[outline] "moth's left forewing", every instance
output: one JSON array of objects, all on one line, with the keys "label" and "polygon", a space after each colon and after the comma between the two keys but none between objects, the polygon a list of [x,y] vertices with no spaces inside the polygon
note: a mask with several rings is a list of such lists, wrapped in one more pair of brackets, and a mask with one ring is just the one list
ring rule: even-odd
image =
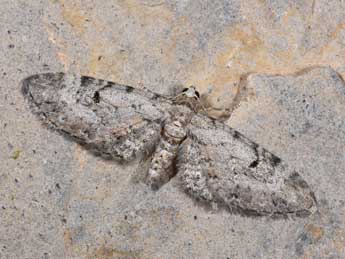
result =
[{"label": "moth's left forewing", "polygon": [[29,100],[31,106],[36,114],[39,114],[46,124],[57,131],[62,132],[99,154],[122,161],[129,161],[135,158],[144,156],[153,152],[154,147],[159,140],[163,122],[172,103],[165,98],[156,94],[128,86],[91,77],[60,73],[45,73],[31,76],[25,79],[22,84],[23,93]]},{"label": "moth's left forewing", "polygon": [[290,168],[276,156],[258,145],[238,132],[224,124],[202,115],[196,115],[188,126],[188,139],[182,144],[178,158],[178,172],[185,190],[197,199],[212,203],[222,204],[231,210],[240,212],[247,215],[286,215],[290,214],[301,215],[310,214],[315,208],[315,198],[308,185],[299,174]]}]

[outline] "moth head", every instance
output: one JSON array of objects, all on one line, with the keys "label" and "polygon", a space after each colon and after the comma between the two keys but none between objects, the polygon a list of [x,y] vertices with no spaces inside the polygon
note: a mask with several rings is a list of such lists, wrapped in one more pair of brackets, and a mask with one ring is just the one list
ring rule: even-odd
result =
[{"label": "moth head", "polygon": [[187,98],[192,98],[196,100],[199,100],[200,99],[200,95],[198,91],[196,90],[195,86],[191,86],[187,88],[182,89],[181,95],[183,95]]},{"label": "moth head", "polygon": [[196,112],[200,110],[202,107],[200,96],[199,92],[196,90],[195,86],[191,86],[187,88],[184,88],[174,99],[174,103],[179,104],[185,105],[187,106]]}]

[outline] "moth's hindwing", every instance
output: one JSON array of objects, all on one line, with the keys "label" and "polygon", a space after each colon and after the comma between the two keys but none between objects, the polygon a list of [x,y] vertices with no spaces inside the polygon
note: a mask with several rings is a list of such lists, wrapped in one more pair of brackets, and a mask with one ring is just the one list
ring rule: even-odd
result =
[{"label": "moth's hindwing", "polygon": [[31,76],[23,80],[22,87],[23,93],[29,100],[34,111],[51,127],[70,136],[100,154],[109,157],[122,161],[129,161],[139,156],[153,152],[155,144],[159,141],[162,121],[166,117],[171,105],[170,101],[159,95],[128,86],[89,77],[62,73],[45,73]]},{"label": "moth's hindwing", "polygon": [[292,170],[276,156],[266,150],[223,123],[216,122],[202,115],[196,115],[188,126],[189,137],[181,146],[178,157],[178,172],[184,189],[195,198],[204,202],[223,205],[232,211],[248,215],[287,215],[292,214],[300,216],[310,215],[316,208],[316,203],[314,195],[307,184],[296,171]]}]

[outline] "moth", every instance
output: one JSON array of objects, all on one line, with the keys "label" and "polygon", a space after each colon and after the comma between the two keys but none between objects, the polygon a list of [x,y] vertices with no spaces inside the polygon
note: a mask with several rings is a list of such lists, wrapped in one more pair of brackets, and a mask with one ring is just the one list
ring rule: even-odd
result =
[{"label": "moth", "polygon": [[166,97],[153,92],[90,77],[63,73],[45,73],[30,76],[22,81],[22,92],[28,100],[33,111],[50,127],[68,136],[99,155],[122,162],[130,162],[135,159],[148,160],[150,165],[145,178],[148,185],[153,189],[158,189],[176,175],[184,191],[201,203],[228,209],[229,211],[249,216],[286,216],[290,215],[307,216],[316,210],[316,199],[310,188],[297,171],[290,168],[281,159],[222,122],[210,118],[203,113],[199,94],[194,87],[187,88],[175,97]]}]

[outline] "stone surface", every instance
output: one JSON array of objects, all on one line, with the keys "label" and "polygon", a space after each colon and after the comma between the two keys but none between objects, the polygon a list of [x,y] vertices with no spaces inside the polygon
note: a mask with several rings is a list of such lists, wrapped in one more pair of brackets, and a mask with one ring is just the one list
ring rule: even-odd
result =
[{"label": "stone surface", "polygon": [[[345,258],[344,146],[345,85],[342,79],[345,75],[345,1],[264,1],[256,0],[208,1],[132,0],[126,1],[2,0],[0,13],[1,35],[0,56],[0,258],[228,258]],[[228,123],[285,160],[291,165],[304,171],[303,175],[314,191],[319,203],[319,213],[304,219],[275,220],[264,218],[247,218],[221,211],[213,212],[198,206],[177,188],[177,183],[172,181],[155,193],[135,179],[143,172],[136,164],[120,165],[94,156],[77,145],[46,129],[30,112],[20,92],[20,80],[29,75],[46,71],[68,71],[81,73],[167,94],[177,85],[195,85],[206,97],[212,108],[234,110]]]}]

